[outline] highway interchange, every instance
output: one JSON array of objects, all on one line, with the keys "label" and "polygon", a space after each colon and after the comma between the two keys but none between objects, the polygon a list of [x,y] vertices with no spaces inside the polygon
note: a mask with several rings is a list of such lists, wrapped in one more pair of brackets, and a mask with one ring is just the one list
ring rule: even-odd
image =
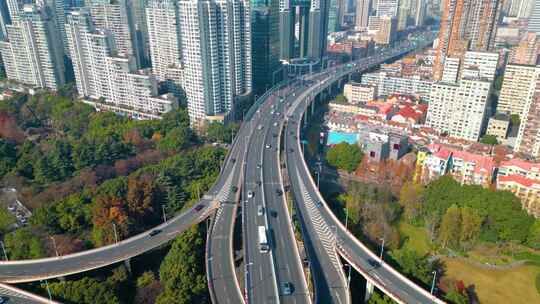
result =
[{"label": "highway interchange", "polygon": [[[0,262],[0,281],[9,283],[26,282],[63,276],[109,265],[140,254],[167,242],[192,225],[201,222],[209,215],[214,213],[207,246],[207,266],[210,292],[214,303],[284,303],[311,303],[312,299],[308,290],[300,255],[295,241],[289,212],[286,206],[281,170],[287,170],[302,232],[315,290],[314,298],[316,303],[350,303],[350,294],[339,256],[343,257],[371,282],[400,303],[443,303],[392,269],[350,234],[329,209],[319,193],[303,157],[301,145],[301,118],[312,99],[336,81],[355,71],[361,71],[414,49],[418,45],[413,44],[383,51],[377,55],[346,66],[333,67],[307,77],[308,81],[297,81],[276,87],[259,100],[260,108],[253,108],[238,133],[225,162],[219,179],[201,201],[202,209],[193,208],[157,227],[161,232],[154,236],[144,233],[109,246],[62,257],[23,261]],[[240,285],[235,270],[232,242],[234,225],[238,206],[241,211],[245,274],[243,291],[239,290]],[[259,252],[257,226],[268,228],[271,250],[266,253]],[[292,295],[285,294],[282,284],[289,281],[293,287]],[[284,157],[286,169],[280,168],[280,157]],[[265,212],[261,215],[258,206],[263,206]],[[284,134],[283,147],[279,142]],[[253,197],[247,195],[251,190]]]}]

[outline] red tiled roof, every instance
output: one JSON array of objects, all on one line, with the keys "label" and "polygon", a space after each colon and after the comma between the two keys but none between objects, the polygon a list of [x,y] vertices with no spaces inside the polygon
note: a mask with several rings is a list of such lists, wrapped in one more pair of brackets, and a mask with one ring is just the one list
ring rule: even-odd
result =
[{"label": "red tiled roof", "polygon": [[501,161],[500,166],[501,167],[506,167],[515,166],[527,171],[540,172],[540,163],[534,163],[523,160],[518,158],[516,158],[509,160],[505,161]]},{"label": "red tiled roof", "polygon": [[540,181],[535,180],[521,176],[522,175],[512,174],[514,175],[503,176],[499,176],[498,178],[498,182],[501,183],[517,183],[523,186],[528,187],[535,187],[540,188]]}]

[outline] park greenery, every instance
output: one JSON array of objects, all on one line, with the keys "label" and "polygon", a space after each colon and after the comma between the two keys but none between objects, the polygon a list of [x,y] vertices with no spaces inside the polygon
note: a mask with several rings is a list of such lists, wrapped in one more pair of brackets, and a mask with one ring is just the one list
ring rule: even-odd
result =
[{"label": "park greenery", "polygon": [[493,135],[489,135],[485,134],[480,140],[481,143],[491,145],[495,145],[499,144],[497,137]]},{"label": "park greenery", "polygon": [[[381,239],[384,238],[387,252],[385,259],[399,270],[421,285],[430,288],[433,270],[442,276],[446,272],[444,263],[432,255],[443,256],[447,254],[464,254],[481,244],[515,244],[534,249],[540,248],[540,222],[522,210],[519,199],[509,192],[487,189],[479,186],[461,185],[449,176],[444,176],[426,185],[417,184],[411,181],[405,182],[397,195],[393,195],[389,186],[383,183],[379,185],[356,182],[347,182],[345,192],[323,190],[336,214],[343,220],[347,217],[348,227],[356,236],[371,245],[374,250],[380,250]],[[427,241],[431,240],[430,249],[420,251],[405,245],[409,240],[404,236],[399,228],[402,222],[427,232]],[[451,284],[445,287],[445,298],[451,303],[469,303],[464,288],[457,288]],[[385,303],[385,299],[376,296],[372,301],[376,303]],[[515,255],[516,259],[532,260],[531,258]]]},{"label": "park greenery", "polygon": [[[235,128],[216,123],[210,125],[207,137],[199,137],[190,127],[186,109],[181,107],[165,114],[161,120],[139,121],[107,112],[97,112],[91,107],[80,102],[74,102],[70,95],[43,93],[34,96],[18,95],[0,104],[0,181],[3,185],[16,188],[23,201],[33,212],[29,226],[4,235],[7,252],[10,259],[34,258],[52,254],[51,237],[55,239],[60,255],[108,244],[115,241],[114,229],[121,240],[162,222],[162,208],[170,216],[191,204],[208,189],[217,177],[226,152],[221,148],[205,146],[205,140],[216,141],[228,141]],[[5,229],[13,220],[0,213],[0,229]]]},{"label": "park greenery", "polygon": [[342,142],[328,149],[326,156],[327,161],[330,165],[339,169],[344,170],[350,173],[356,170],[361,160],[362,160],[363,154],[359,147],[353,144]]}]

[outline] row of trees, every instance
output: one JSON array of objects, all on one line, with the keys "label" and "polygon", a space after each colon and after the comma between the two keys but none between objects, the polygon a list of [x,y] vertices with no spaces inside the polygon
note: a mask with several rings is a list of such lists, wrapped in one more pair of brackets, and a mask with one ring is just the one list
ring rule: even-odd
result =
[{"label": "row of trees", "polygon": [[342,142],[328,149],[326,156],[326,159],[330,165],[339,169],[344,170],[350,173],[356,170],[361,161],[363,157],[363,153],[357,145]]}]

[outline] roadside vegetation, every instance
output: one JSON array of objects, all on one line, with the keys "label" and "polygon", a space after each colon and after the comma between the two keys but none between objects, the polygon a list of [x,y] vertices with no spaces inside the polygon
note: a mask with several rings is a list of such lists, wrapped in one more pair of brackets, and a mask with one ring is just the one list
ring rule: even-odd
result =
[{"label": "roadside vegetation", "polygon": [[3,186],[17,189],[19,198],[33,213],[28,225],[15,231],[7,231],[14,219],[0,210],[0,232],[7,233],[3,237],[9,259],[35,258],[54,255],[53,237],[60,255],[113,243],[116,237],[122,239],[146,230],[162,221],[162,209],[170,216],[189,206],[209,188],[217,177],[226,152],[223,148],[206,145],[205,142],[228,142],[237,127],[215,123],[210,125],[205,136],[200,136],[191,130],[186,110],[183,106],[165,115],[162,120],[138,121],[106,112],[97,112],[91,107],[73,100],[69,95],[44,93],[33,96],[18,95],[0,104],[0,182]]}]

